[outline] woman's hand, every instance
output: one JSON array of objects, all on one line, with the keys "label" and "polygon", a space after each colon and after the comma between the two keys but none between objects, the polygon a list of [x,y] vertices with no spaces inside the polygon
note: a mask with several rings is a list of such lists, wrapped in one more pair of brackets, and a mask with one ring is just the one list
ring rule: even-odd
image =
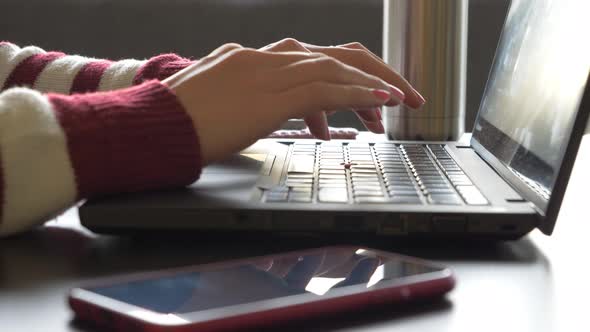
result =
[{"label": "woman's hand", "polygon": [[[325,54],[364,72],[380,78],[390,84],[391,92],[398,97],[391,100],[386,106],[394,106],[403,101],[407,106],[414,108],[420,108],[425,102],[424,98],[401,76],[380,58],[371,52],[360,43],[351,43],[342,45],[326,47],[318,46],[300,42],[292,38],[288,38],[261,48],[261,50],[276,52],[313,52]],[[381,120],[382,120],[380,107],[375,109],[356,110],[356,113],[367,129],[376,133],[383,133],[384,129]],[[317,136],[327,127],[326,113],[317,112],[305,118],[311,133]]]},{"label": "woman's hand", "polygon": [[[275,52],[243,48],[236,44],[228,44],[162,82],[174,91],[192,119],[200,140],[203,165],[222,159],[249,146],[257,140],[270,134],[290,118],[306,118],[316,128],[320,128],[314,122],[318,115],[324,116],[324,110],[358,109],[363,110],[378,108],[399,98],[393,96],[390,84],[380,78],[323,53],[295,52]],[[319,138],[330,139],[326,126],[322,132],[313,132]]]}]

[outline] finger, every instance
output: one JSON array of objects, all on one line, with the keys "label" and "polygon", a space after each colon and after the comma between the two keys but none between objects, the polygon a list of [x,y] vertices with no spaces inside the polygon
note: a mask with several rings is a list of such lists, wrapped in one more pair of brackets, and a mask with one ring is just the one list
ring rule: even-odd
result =
[{"label": "finger", "polygon": [[[385,64],[386,64],[384,60],[365,47],[364,45],[358,42],[352,42],[344,44],[343,44],[335,46],[335,47],[339,47],[344,48],[355,50],[361,50],[366,52],[374,59]],[[307,49],[311,50],[312,49],[316,50],[328,48],[333,48],[334,46],[330,46],[328,47],[310,44],[308,43],[301,43],[301,46],[306,48]]]},{"label": "finger", "polygon": [[385,131],[383,125],[381,121],[377,121],[371,122],[364,119],[359,116],[359,118],[365,127],[370,131],[377,134],[383,134]]},{"label": "finger", "polygon": [[202,64],[209,63],[235,50],[242,49],[244,48],[240,45],[236,43],[229,43],[221,46],[216,49],[206,56],[198,60]]},{"label": "finger", "polygon": [[366,121],[369,122],[376,122],[380,120],[377,109],[364,109],[362,110],[355,110],[355,112],[361,119]]},{"label": "finger", "polygon": [[225,53],[223,57],[229,59],[238,60],[240,66],[247,66],[251,65],[260,67],[261,63],[272,68],[281,68],[297,62],[308,60],[311,61],[322,57],[326,57],[325,55],[317,53],[301,52],[282,52],[278,53],[241,48],[241,49],[233,50]]},{"label": "finger", "polygon": [[356,42],[352,42],[346,44],[338,45],[341,47],[351,49],[362,50],[366,52],[377,61],[381,62],[385,64],[386,64],[384,60],[380,57],[375,54],[360,43]]},{"label": "finger", "polygon": [[[353,42],[345,44],[338,46],[345,48],[364,51],[373,59],[383,64],[384,65],[389,67],[385,61],[380,57],[375,54],[359,42]],[[393,100],[386,104],[386,106],[395,106],[399,105],[399,101]],[[418,93],[416,89],[412,87],[413,92],[418,95],[421,102],[425,99]],[[397,92],[394,90],[404,93],[399,88],[391,86],[392,92]]]},{"label": "finger", "polygon": [[383,125],[381,121],[382,119],[379,108],[375,108],[368,110],[356,110],[355,112],[356,114],[367,129],[372,132],[378,134],[384,134],[384,129]]},{"label": "finger", "polygon": [[212,52],[208,55],[209,57],[216,58],[225,54],[233,50],[240,49],[244,48],[243,47],[242,45],[235,43],[228,43],[219,47]]},{"label": "finger", "polygon": [[307,44],[303,45],[312,52],[322,53],[335,58],[351,66],[353,66],[365,72],[381,78],[382,79],[403,91],[406,97],[405,104],[414,108],[419,108],[425,103],[424,98],[414,89],[410,83],[406,80],[392,68],[380,59],[378,61],[375,55],[362,49],[352,49],[348,47],[339,46],[333,47],[324,47]]},{"label": "finger", "polygon": [[273,91],[282,91],[293,87],[307,84],[318,81],[331,83],[356,85],[370,87],[378,89],[389,90],[389,85],[385,82],[377,77],[366,73],[358,69],[343,63],[334,58],[323,55],[319,57],[293,63],[281,68],[277,69],[273,76],[277,78],[273,82],[272,87]]},{"label": "finger", "polygon": [[[375,54],[360,43],[358,42],[353,42],[349,43],[340,45],[339,46],[344,48],[356,50],[360,50],[365,52],[373,59],[385,65],[386,66],[388,66],[386,62],[380,57]],[[385,105],[388,106],[395,106],[399,105],[399,102],[392,100]],[[394,92],[396,88],[398,90],[401,92],[397,87],[391,87],[391,88]],[[413,92],[419,94],[416,90],[416,89],[412,87]],[[421,99],[424,99],[421,95],[420,96]]]},{"label": "finger", "polygon": [[331,110],[350,109],[365,109],[369,108],[380,107],[392,97],[389,91],[360,86],[319,82],[314,82],[309,84],[304,85],[281,92],[277,97],[279,105],[284,105],[286,112],[292,117],[296,117],[301,118],[316,112],[322,112],[327,109]]},{"label": "finger", "polygon": [[[386,66],[388,66],[383,60],[383,59],[372,52],[360,43],[356,42],[353,42],[345,44],[339,45],[337,47],[345,48],[347,49],[363,51],[367,53],[372,59],[381,63]],[[398,100],[393,100],[387,103],[386,106],[396,106],[400,104],[405,98],[405,93],[396,87],[392,86],[390,88],[394,92],[400,92],[404,97]],[[323,50],[327,48],[334,48],[332,47],[324,47],[305,43],[301,43],[301,47],[304,47],[309,50],[312,49],[317,52],[324,53]],[[419,94],[416,90],[412,87],[412,92]],[[421,95],[420,96],[421,99],[425,99]]]},{"label": "finger", "polygon": [[309,115],[304,118],[305,122],[306,123],[311,134],[315,137],[324,140],[331,140],[327,118],[325,112],[316,112],[318,113],[313,113]]},{"label": "finger", "polygon": [[296,40],[292,38],[287,38],[272,44],[266,46],[260,49],[260,50],[272,52],[286,52],[290,51],[311,52],[307,48],[303,46],[303,44]]}]

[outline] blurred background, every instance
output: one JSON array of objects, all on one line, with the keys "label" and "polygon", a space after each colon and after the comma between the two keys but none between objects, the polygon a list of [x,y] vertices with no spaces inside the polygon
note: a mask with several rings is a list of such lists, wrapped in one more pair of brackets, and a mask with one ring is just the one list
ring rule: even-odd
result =
[{"label": "blurred background", "polygon": [[[118,59],[125,58],[147,58],[161,53],[174,52],[186,57],[199,58],[225,42],[236,42],[249,47],[259,47],[286,37],[293,37],[305,42],[323,45],[332,45],[354,41],[360,42],[377,54],[381,56],[383,9],[383,0],[50,0],[0,0],[0,40],[8,40],[21,46],[34,45],[47,49],[100,58]],[[510,0],[470,0],[467,78],[466,130],[471,131],[501,28]],[[330,124],[334,126],[361,128],[352,114],[343,112],[330,117]]]}]

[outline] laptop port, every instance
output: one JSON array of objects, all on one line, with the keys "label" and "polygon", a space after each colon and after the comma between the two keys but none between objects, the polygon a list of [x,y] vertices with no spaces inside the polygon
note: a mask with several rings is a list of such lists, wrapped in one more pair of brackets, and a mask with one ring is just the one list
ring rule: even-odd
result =
[{"label": "laptop port", "polygon": [[460,233],[465,231],[467,223],[467,216],[451,215],[439,215],[432,217],[432,227],[435,232],[446,233]]}]

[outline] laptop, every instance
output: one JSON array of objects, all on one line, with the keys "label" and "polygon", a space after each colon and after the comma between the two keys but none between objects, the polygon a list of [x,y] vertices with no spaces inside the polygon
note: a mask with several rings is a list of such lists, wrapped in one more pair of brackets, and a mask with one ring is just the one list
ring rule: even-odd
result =
[{"label": "laptop", "polygon": [[586,129],[590,107],[589,73],[590,69],[590,44],[580,37],[590,31],[590,21],[585,17],[590,10],[590,2],[575,0],[513,0],[510,6],[470,142],[389,141],[385,139],[320,141],[312,140],[264,139],[229,159],[205,168],[199,180],[191,186],[177,190],[120,195],[86,202],[79,210],[82,224],[93,231],[111,233],[150,231],[190,231],[220,233],[245,233],[328,234],[357,237],[368,235],[410,237],[453,237],[515,239],[537,228],[547,235],[552,233],[581,139]]}]

